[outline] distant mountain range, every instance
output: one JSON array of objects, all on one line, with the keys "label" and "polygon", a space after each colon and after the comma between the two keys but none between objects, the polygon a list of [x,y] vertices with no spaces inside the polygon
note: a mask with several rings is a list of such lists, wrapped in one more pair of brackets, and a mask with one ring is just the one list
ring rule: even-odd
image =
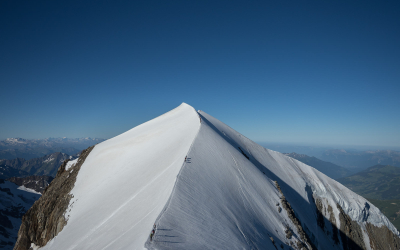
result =
[{"label": "distant mountain range", "polygon": [[21,218],[26,212],[34,203],[41,195],[40,193],[31,192],[27,192],[26,189],[23,189],[14,183],[0,179],[0,249],[8,250],[12,250],[17,238],[18,231],[21,224]]},{"label": "distant mountain range", "polygon": [[339,179],[338,181],[353,191],[365,197],[375,199],[383,200],[396,199],[400,199],[400,167],[396,167],[387,165],[376,165],[353,175]]},{"label": "distant mountain range", "polygon": [[67,138],[57,138],[35,139],[30,140],[21,138],[9,138],[0,142],[0,159],[6,159],[23,158],[27,160],[34,158],[41,157],[56,152],[62,152],[71,155],[77,154],[82,150],[88,147],[104,141],[104,139],[86,137],[88,138]]},{"label": "distant mountain range", "polygon": [[400,151],[385,150],[365,151],[348,151],[341,149],[335,149],[333,150],[326,150],[320,157],[322,160],[331,162],[351,170],[354,172],[358,172],[363,170],[371,166],[378,165],[389,165],[393,166],[400,167]]},{"label": "distant mountain range", "polygon": [[[6,171],[12,171],[9,173],[5,171],[5,173],[8,177],[7,178],[15,176],[20,177],[31,175],[47,175],[55,177],[56,174],[59,167],[66,159],[71,159],[69,160],[75,159],[79,157],[79,153],[73,156],[63,153],[57,152],[39,158],[29,159],[31,160],[26,160],[22,158],[18,158],[10,160],[0,160],[0,167],[4,167],[4,170],[9,169]],[[14,172],[17,170],[24,171],[18,174],[17,176]],[[5,178],[1,176],[4,171],[0,170],[0,174],[0,178]],[[14,169],[10,169],[10,167]]]},{"label": "distant mountain range", "polygon": [[[4,160],[0,162],[0,249],[13,249],[17,236],[18,230],[20,226],[22,217],[25,213],[41,195],[45,189],[53,179],[53,177],[44,175],[38,176],[39,175],[29,176],[28,172],[14,167],[24,168],[29,171],[38,172],[55,172],[61,164],[58,159],[63,158],[70,158],[65,154],[59,153],[56,153],[37,159],[26,161],[24,159]],[[11,164],[7,165],[8,163],[12,163],[13,167]]]},{"label": "distant mountain range", "polygon": [[26,171],[20,170],[13,167],[5,164],[6,163],[0,163],[0,179],[7,179],[11,177],[17,176],[20,177],[24,177],[29,175]]},{"label": "distant mountain range", "polygon": [[38,176],[34,175],[36,176],[18,177],[12,177],[6,180],[14,183],[20,187],[23,187],[23,189],[30,189],[42,194],[45,189],[51,182],[54,178],[50,176]]},{"label": "distant mountain range", "polygon": [[347,169],[329,162],[323,161],[315,157],[313,157],[303,154],[298,154],[293,152],[291,153],[286,153],[284,154],[288,156],[298,160],[314,168],[328,176],[333,179],[336,179],[348,176],[353,173],[353,172]]},{"label": "distant mountain range", "polygon": [[302,146],[286,144],[282,144],[260,143],[265,147],[282,153],[293,152],[300,154],[304,154],[309,156],[313,156],[323,161],[330,162],[345,168],[354,173],[358,172],[375,165],[388,165],[400,167],[400,152],[397,147],[392,148],[388,148],[384,150],[375,148],[376,149],[368,149],[367,146],[361,146],[353,148],[326,146]]}]

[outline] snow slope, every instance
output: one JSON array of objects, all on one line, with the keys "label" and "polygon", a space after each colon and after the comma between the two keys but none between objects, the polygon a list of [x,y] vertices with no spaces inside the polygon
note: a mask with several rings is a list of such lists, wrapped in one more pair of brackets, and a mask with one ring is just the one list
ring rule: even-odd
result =
[{"label": "snow slope", "polygon": [[42,249],[98,249],[144,249],[144,244],[148,237],[154,223],[167,201],[172,191],[178,173],[189,149],[200,127],[199,117],[195,110],[187,104],[182,104],[177,108],[165,114],[132,129],[116,137],[96,145],[80,169],[75,186],[71,192],[74,196],[70,203],[70,209],[66,215],[68,219],[67,226]]},{"label": "snow slope", "polygon": [[298,218],[302,223],[317,249],[342,249],[339,245],[334,243],[333,239],[323,232],[317,222],[316,206],[313,197],[321,199],[334,210],[337,222],[339,223],[339,210],[335,207],[337,203],[355,220],[361,224],[366,221],[378,226],[385,225],[397,233],[395,229],[376,207],[366,204],[366,200],[313,168],[280,153],[266,149],[251,141],[216,119],[200,111],[203,121],[198,135],[194,142],[188,155],[191,161],[183,166],[171,197],[166,206],[156,221],[157,229],[154,239],[145,243],[148,249],[274,249],[281,246],[296,245],[298,238],[287,239],[285,233],[287,225],[294,230],[295,235],[300,235],[285,211],[279,212],[276,205],[280,203],[280,194],[275,185],[274,181],[278,182],[287,200],[292,206]]},{"label": "snow slope", "polygon": [[[112,139],[95,146],[82,166],[72,191],[73,197],[67,214],[68,222],[61,233],[41,249],[223,249],[281,249],[293,249],[299,241],[301,233],[282,206],[282,192],[291,205],[306,232],[317,249],[342,249],[331,237],[334,228],[327,223],[323,230],[318,225],[315,199],[319,199],[326,211],[329,206],[332,210],[332,216],[340,228],[338,204],[354,220],[360,224],[367,250],[369,242],[365,229],[365,222],[378,226],[385,225],[398,235],[397,231],[378,209],[361,197],[311,167],[280,153],[263,148],[216,119],[203,112],[197,112],[185,103],[177,108]],[[150,242],[149,235],[155,222],[157,228],[154,238]],[[293,237],[286,237],[288,227],[293,233]],[[281,192],[277,187],[278,182]]]},{"label": "snow slope", "polygon": [[[363,198],[313,168],[280,153],[266,149],[253,142],[216,119],[200,111],[203,118],[202,126],[188,156],[192,159],[191,163],[184,166],[179,177],[173,194],[165,210],[160,216],[157,223],[162,227],[173,229],[169,236],[175,236],[173,241],[181,244],[154,241],[155,248],[159,246],[163,249],[200,249],[204,248],[231,249],[253,248],[266,249],[272,249],[268,237],[272,236],[275,242],[289,243],[282,232],[285,224],[295,228],[285,213],[277,213],[274,207],[279,201],[278,194],[271,181],[277,181],[287,199],[292,206],[301,222],[308,226],[308,230],[318,240],[317,249],[332,249],[332,239],[328,238],[317,225],[314,201],[312,197],[321,198],[333,208],[337,222],[339,222],[337,203],[354,220],[360,222],[361,226],[367,221],[377,226],[385,225],[398,235],[397,230],[379,210]],[[187,217],[187,223],[182,223],[182,216]]]}]

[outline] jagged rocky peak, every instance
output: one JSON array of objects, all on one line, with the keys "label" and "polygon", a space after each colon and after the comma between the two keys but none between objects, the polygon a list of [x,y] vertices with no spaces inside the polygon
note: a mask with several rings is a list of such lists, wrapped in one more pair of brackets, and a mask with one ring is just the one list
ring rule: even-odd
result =
[{"label": "jagged rocky peak", "polygon": [[44,249],[260,249],[400,249],[399,232],[379,210],[363,198],[311,167],[283,154],[263,148],[203,111],[197,112],[185,103],[173,110],[85,151],[78,160],[66,162],[61,166],[54,181],[49,185],[40,199],[24,216],[15,250],[27,249],[32,246]]},{"label": "jagged rocky peak", "polygon": [[44,246],[50,240],[56,236],[63,228],[67,222],[67,218],[64,216],[69,204],[69,202],[73,196],[70,192],[74,185],[78,173],[81,166],[93,148],[92,146],[82,152],[80,157],[76,160],[74,165],[67,168],[70,159],[65,160],[58,170],[56,177],[44,190],[43,194],[40,198],[27,212],[22,218],[22,223],[18,233],[18,238],[14,250],[30,249],[32,245]]},{"label": "jagged rocky peak", "polygon": [[42,194],[44,190],[51,182],[54,178],[50,176],[30,176],[26,177],[12,177],[6,180],[16,184],[21,187],[27,188],[35,191]]},{"label": "jagged rocky peak", "polygon": [[12,250],[17,238],[18,230],[21,224],[21,218],[40,196],[40,194],[33,191],[27,192],[14,183],[0,179],[0,245],[0,249],[7,250]]}]

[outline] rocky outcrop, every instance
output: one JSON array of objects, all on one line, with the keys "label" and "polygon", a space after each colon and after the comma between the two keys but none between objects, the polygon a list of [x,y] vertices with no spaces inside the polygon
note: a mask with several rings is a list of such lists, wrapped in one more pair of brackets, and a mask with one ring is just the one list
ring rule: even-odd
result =
[{"label": "rocky outcrop", "polygon": [[[400,249],[400,238],[385,225],[378,227],[368,222],[361,224],[359,222],[352,220],[350,216],[346,214],[342,207],[338,204],[336,204],[336,208],[331,207],[324,198],[320,198],[316,196],[312,198],[315,204],[316,214],[316,220],[317,224],[326,235],[330,237],[335,245],[341,245],[342,250],[363,250],[370,249],[375,250],[396,249],[396,250]],[[276,187],[282,195],[281,198],[282,207],[287,211],[289,217],[296,226],[297,231],[299,232],[300,238],[307,246],[312,242],[303,228],[290,205],[285,198],[277,182],[275,182]],[[286,238],[290,239],[293,234],[290,228],[286,225]],[[367,232],[370,241],[366,243],[363,231]],[[338,213],[338,218],[335,218],[333,209],[337,209]],[[303,249],[301,243],[297,242],[297,249]],[[311,246],[316,249],[314,245]]]},{"label": "rocky outcrop", "polygon": [[340,243],[338,235],[338,230],[335,216],[333,212],[333,209],[328,203],[327,208],[324,204],[323,200],[327,203],[327,200],[323,199],[323,198],[315,197],[313,195],[312,199],[313,199],[316,206],[317,224],[322,230],[326,235],[332,239],[334,244],[338,245]]},{"label": "rocky outcrop", "polygon": [[69,159],[65,160],[58,170],[56,177],[44,191],[42,197],[38,200],[33,205],[22,218],[22,223],[18,233],[18,238],[13,250],[28,250],[33,242],[37,246],[43,246],[54,237],[63,229],[67,222],[65,218],[65,212],[69,204],[71,198],[73,197],[70,193],[75,183],[77,175],[86,158],[94,147],[92,146],[82,152],[76,164],[67,170],[65,168]]},{"label": "rocky outcrop", "polygon": [[317,222],[317,223],[320,228],[325,232],[325,219],[323,215],[323,205],[321,199],[317,199],[319,198],[315,199],[314,200],[316,206]]},{"label": "rocky outcrop", "polygon": [[[286,211],[290,219],[296,227],[298,233],[301,240],[302,241],[297,241],[297,248],[300,249],[307,249],[311,250],[316,248],[304,230],[301,223],[296,216],[290,204],[286,199],[277,181],[275,181],[275,185],[278,190],[281,194],[281,198],[280,196],[282,206]],[[288,233],[286,233],[286,237],[288,238]],[[288,229],[287,227],[287,231],[289,231]]]},{"label": "rocky outcrop", "polygon": [[329,215],[329,222],[331,223],[332,227],[332,239],[334,240],[335,244],[339,244],[339,242],[337,226],[336,220],[333,212],[333,208],[329,205],[327,210]]},{"label": "rocky outcrop", "polygon": [[30,176],[26,177],[22,177],[24,178],[18,177],[12,177],[6,180],[12,182],[19,186],[23,186],[30,189],[34,190],[37,192],[42,193],[45,189],[51,182],[54,178],[50,176]]},{"label": "rocky outcrop", "polygon": [[370,223],[366,223],[366,226],[367,232],[369,236],[371,248],[372,249],[376,250],[381,249],[400,249],[400,238],[397,236],[390,230],[386,226],[378,227]]},{"label": "rocky outcrop", "polygon": [[339,214],[340,226],[340,237],[342,241],[343,249],[347,250],[366,249],[363,238],[362,230],[359,224],[351,219],[350,216],[345,213],[342,208],[338,203],[337,207],[340,212]]}]

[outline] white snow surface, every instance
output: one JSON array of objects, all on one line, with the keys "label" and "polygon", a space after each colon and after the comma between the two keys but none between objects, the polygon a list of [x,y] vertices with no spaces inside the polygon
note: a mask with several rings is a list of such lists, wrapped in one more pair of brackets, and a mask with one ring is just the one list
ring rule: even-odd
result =
[{"label": "white snow surface", "polygon": [[[312,238],[317,249],[341,249],[317,224],[316,208],[313,197],[322,199],[330,205],[335,213],[336,221],[340,224],[336,204],[340,204],[353,220],[360,222],[361,228],[365,228],[363,222],[367,221],[377,226],[386,225],[397,234],[396,229],[378,209],[371,204],[366,205],[366,200],[313,168],[280,153],[263,148],[216,119],[201,111],[202,123],[199,133],[188,154],[191,161],[183,166],[170,199],[156,222],[157,230],[153,241],[146,241],[146,248],[151,249],[276,249],[269,237],[273,237],[275,244],[279,249],[281,244],[286,245],[290,244],[284,233],[286,224],[296,232],[296,227],[288,217],[286,211],[278,212],[276,204],[280,203],[279,194],[273,182],[277,181],[288,202],[290,203],[307,234]],[[365,244],[369,246],[369,239]]]},{"label": "white snow surface", "polygon": [[43,161],[43,163],[47,163],[54,160],[55,158],[51,156],[50,157]]},{"label": "white snow surface", "polygon": [[[342,249],[318,226],[314,199],[320,198],[325,209],[330,205],[339,228],[339,212],[335,204],[340,205],[346,213],[364,229],[366,221],[377,226],[385,225],[397,235],[397,230],[379,210],[363,198],[313,168],[280,153],[263,148],[216,119],[201,111],[197,112],[186,103],[177,108],[114,138],[96,145],[82,166],[74,188],[71,192],[74,196],[66,215],[68,223],[58,236],[48,243],[43,249],[219,249],[274,249],[297,241],[298,232],[284,209],[279,213],[277,203],[281,208],[280,194],[273,181],[278,182],[284,195],[294,210],[303,227],[318,249]],[[294,235],[289,241],[285,236],[286,225],[293,229]],[[157,227],[154,238],[150,242],[149,235],[155,222]],[[368,236],[364,234],[366,247],[369,248]]]},{"label": "white snow surface", "polygon": [[32,250],[37,250],[41,248],[33,243],[32,242],[30,248],[31,246]]},{"label": "white snow surface", "polygon": [[17,189],[32,193],[42,195],[41,193],[34,190],[30,188],[28,188],[23,185],[24,186],[19,186]]},{"label": "white snow surface", "polygon": [[74,187],[71,193],[73,194],[67,214],[68,222],[62,231],[42,249],[99,249],[144,249],[144,244],[149,236],[154,223],[169,198],[186,155],[200,127],[199,117],[195,110],[187,104],[183,104],[167,113],[134,128],[118,136],[96,145],[81,167]]},{"label": "white snow surface", "polygon": [[67,171],[76,164],[79,158],[76,158],[78,159],[68,161],[65,167],[65,168]]}]

